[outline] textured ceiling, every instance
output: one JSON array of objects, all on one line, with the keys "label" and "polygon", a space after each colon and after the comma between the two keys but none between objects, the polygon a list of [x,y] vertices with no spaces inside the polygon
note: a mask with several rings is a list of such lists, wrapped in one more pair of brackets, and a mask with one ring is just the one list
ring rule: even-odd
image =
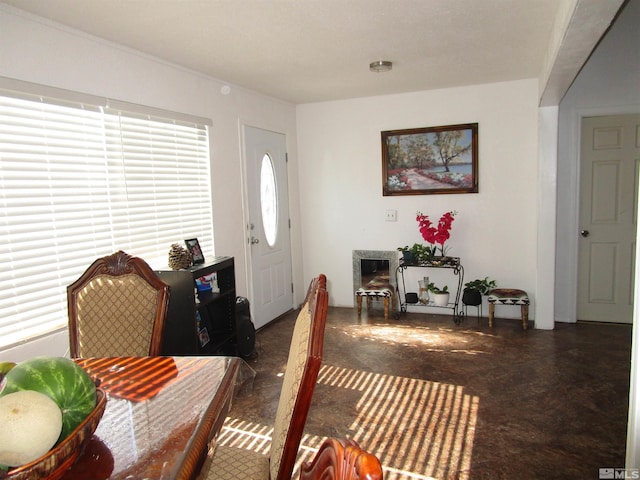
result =
[{"label": "textured ceiling", "polygon": [[[225,81],[295,103],[302,103],[415,91],[541,77],[560,0],[185,0],[3,0],[9,5]],[[370,61],[393,60],[392,72],[370,73],[368,67]]]}]

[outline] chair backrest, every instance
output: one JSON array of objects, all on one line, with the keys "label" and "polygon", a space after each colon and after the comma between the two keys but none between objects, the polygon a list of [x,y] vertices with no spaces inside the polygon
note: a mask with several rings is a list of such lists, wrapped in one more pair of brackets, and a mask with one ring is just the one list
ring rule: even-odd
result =
[{"label": "chair backrest", "polygon": [[296,320],[275,421],[269,458],[270,468],[270,479],[275,480],[290,480],[293,470],[322,359],[322,353],[328,305],[328,295],[326,287],[326,278],[323,273],[311,281],[306,297]]},{"label": "chair backrest", "polygon": [[335,438],[328,438],[323,443],[312,461],[303,463],[300,470],[300,480],[383,480],[383,471],[379,459],[374,455],[360,448],[358,444],[351,440],[339,440]]},{"label": "chair backrest", "polygon": [[169,295],[169,286],[161,280],[144,260],[119,251],[113,254],[96,260],[77,281],[67,287],[67,298],[69,321],[70,353],[72,358],[83,357],[116,356],[153,356],[161,354],[164,325],[167,312]]}]

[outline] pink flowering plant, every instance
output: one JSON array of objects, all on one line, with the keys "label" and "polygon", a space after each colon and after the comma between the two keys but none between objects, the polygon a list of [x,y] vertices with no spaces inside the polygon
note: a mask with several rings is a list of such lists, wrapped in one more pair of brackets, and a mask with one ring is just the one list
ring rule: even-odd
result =
[{"label": "pink flowering plant", "polygon": [[450,237],[450,233],[456,212],[457,211],[450,211],[442,215],[437,224],[437,225],[432,222],[427,215],[417,212],[416,219],[419,225],[419,230],[424,240],[433,246],[433,252],[436,254],[438,247],[442,256],[446,256],[447,247],[445,247],[445,243]]}]

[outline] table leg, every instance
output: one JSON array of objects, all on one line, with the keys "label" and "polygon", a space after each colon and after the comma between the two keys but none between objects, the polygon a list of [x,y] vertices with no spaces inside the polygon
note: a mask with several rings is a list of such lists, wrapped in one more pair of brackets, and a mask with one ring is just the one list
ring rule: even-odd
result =
[{"label": "table leg", "polygon": [[384,316],[386,322],[388,320],[389,310],[389,297],[385,297],[383,298],[384,308]]},{"label": "table leg", "polygon": [[362,296],[358,295],[356,295],[357,307],[357,312],[359,318],[361,316],[362,306]]}]

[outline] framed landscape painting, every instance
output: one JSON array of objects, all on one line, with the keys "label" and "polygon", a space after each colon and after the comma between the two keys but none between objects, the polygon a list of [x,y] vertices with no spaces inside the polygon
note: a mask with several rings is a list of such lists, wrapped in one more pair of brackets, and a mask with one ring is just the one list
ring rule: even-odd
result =
[{"label": "framed landscape painting", "polygon": [[400,195],[478,193],[478,123],[386,131],[381,132],[382,149],[383,196]]}]

